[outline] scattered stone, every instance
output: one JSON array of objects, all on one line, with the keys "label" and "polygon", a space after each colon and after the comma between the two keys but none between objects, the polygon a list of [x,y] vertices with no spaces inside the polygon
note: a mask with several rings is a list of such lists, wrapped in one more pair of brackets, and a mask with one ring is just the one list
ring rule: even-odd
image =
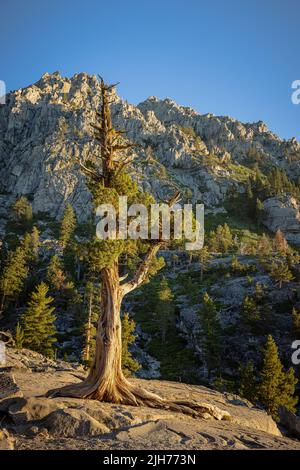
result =
[{"label": "scattered stone", "polygon": [[0,429],[0,451],[5,450],[13,450],[14,448],[14,439],[10,436],[9,432],[5,429]]},{"label": "scattered stone", "polygon": [[99,436],[110,432],[109,428],[103,424],[98,422],[84,411],[79,409],[72,409],[62,409],[54,411],[47,416],[41,423],[52,435],[63,437],[71,437],[82,436],[86,437],[91,436]]},{"label": "scattered stone", "polygon": [[300,439],[300,417],[291,412],[284,407],[282,405],[279,410],[280,423],[286,428],[291,435],[296,437]]},{"label": "scattered stone", "polygon": [[0,372],[0,400],[1,400],[8,398],[21,397],[24,395],[23,394],[17,384],[12,373],[11,372],[3,371],[5,372]]}]

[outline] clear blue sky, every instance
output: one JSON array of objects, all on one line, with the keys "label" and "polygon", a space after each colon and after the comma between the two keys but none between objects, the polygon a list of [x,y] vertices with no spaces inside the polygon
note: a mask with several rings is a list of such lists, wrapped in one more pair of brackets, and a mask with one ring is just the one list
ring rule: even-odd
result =
[{"label": "clear blue sky", "polygon": [[294,0],[85,0],[7,0],[1,1],[0,10],[1,23],[0,32],[1,48],[0,79],[5,80],[8,90],[24,87],[36,81],[45,72],[60,71],[62,75],[70,76],[77,72],[100,73],[108,81],[120,81],[119,93],[122,97],[135,104],[153,94],[161,98],[171,97],[181,104],[191,106],[201,113],[212,112],[218,115],[228,115],[247,122],[264,120],[270,128],[284,138],[295,136],[300,140],[300,105],[293,105],[291,101],[291,83],[300,78],[300,0]]}]

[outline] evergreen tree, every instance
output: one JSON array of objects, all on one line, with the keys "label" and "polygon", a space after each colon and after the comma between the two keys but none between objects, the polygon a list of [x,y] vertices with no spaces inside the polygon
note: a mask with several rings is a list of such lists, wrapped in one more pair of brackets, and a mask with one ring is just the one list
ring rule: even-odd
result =
[{"label": "evergreen tree", "polygon": [[253,362],[251,361],[246,364],[246,366],[241,369],[241,375],[239,391],[239,395],[253,403],[255,403],[257,399],[257,383],[255,371]]},{"label": "evergreen tree", "polygon": [[288,249],[288,245],[286,240],[281,230],[279,228],[276,232],[273,242],[273,246],[274,250],[278,251],[281,255],[285,255],[286,254]]},{"label": "evergreen tree", "polygon": [[35,225],[30,233],[26,233],[24,236],[23,240],[22,245],[26,253],[26,255],[28,262],[32,265],[36,264],[38,262],[39,252],[40,242],[39,235],[40,235],[39,231]]},{"label": "evergreen tree", "polygon": [[[126,380],[121,365],[122,347],[120,310],[122,302],[126,295],[145,284],[164,264],[163,259],[157,257],[159,250],[168,243],[161,232],[156,240],[124,238],[119,224],[115,237],[102,238],[103,230],[98,230],[86,244],[88,261],[95,271],[101,273],[101,313],[97,330],[96,349],[89,375],[81,382],[66,386],[50,393],[57,395],[81,397],[130,405],[139,405],[146,404],[153,407],[162,407],[165,402],[160,398]],[[129,204],[143,204],[149,212],[155,200],[149,194],[142,191],[139,186],[126,171],[134,156],[132,149],[134,145],[125,138],[122,132],[113,127],[110,109],[111,92],[114,86],[107,85],[100,79],[100,110],[95,112],[96,121],[92,126],[94,134],[95,151],[90,158],[79,164],[87,179],[89,189],[92,195],[92,203],[95,208],[102,204],[111,204],[114,210],[109,212],[108,217],[102,218],[98,226],[108,227],[109,235],[114,235],[111,219],[112,212],[118,212],[120,197],[126,196]],[[186,413],[189,408],[195,409],[195,404],[186,402],[183,407],[176,402],[176,409]],[[178,190],[168,201],[169,207],[173,207],[180,199]],[[137,259],[134,270],[129,269],[127,259]],[[172,407],[170,401],[167,406]]]},{"label": "evergreen tree", "polygon": [[15,300],[22,290],[24,285],[25,280],[28,274],[28,270],[26,256],[26,252],[23,246],[18,246],[15,250],[8,253],[7,259],[4,266],[0,280],[1,300],[1,305],[0,312],[3,311],[7,303],[13,299]]},{"label": "evergreen tree", "polygon": [[260,402],[275,419],[278,419],[278,412],[279,406],[284,406],[290,411],[295,412],[295,407],[298,400],[294,395],[297,381],[294,374],[294,370],[290,369],[285,373],[278,353],[278,349],[274,340],[269,334],[263,351],[263,364],[262,369],[259,375],[259,380],[257,390],[258,398]]},{"label": "evergreen tree", "polygon": [[31,223],[33,215],[32,212],[32,207],[30,203],[26,197],[22,196],[16,200],[12,208],[13,214],[15,220],[20,223],[24,223],[27,226]]},{"label": "evergreen tree", "polygon": [[66,248],[73,234],[76,227],[76,218],[75,213],[71,205],[67,204],[61,221],[60,232],[60,236],[59,238],[62,248]]},{"label": "evergreen tree", "polygon": [[257,198],[256,201],[256,214],[257,218],[261,218],[263,214],[264,209],[264,205],[263,204],[259,198]]},{"label": "evergreen tree", "polygon": [[245,296],[242,305],[242,310],[243,316],[247,322],[247,323],[252,324],[254,324],[260,320],[260,312],[259,308],[256,303],[255,299],[248,296]]},{"label": "evergreen tree", "polygon": [[299,311],[294,307],[292,311],[292,319],[293,333],[297,335],[298,334],[300,333],[300,311]]},{"label": "evergreen tree", "polygon": [[53,345],[56,341],[56,328],[54,323],[56,318],[54,314],[54,307],[49,306],[53,302],[53,298],[47,296],[49,288],[46,284],[41,282],[32,293],[27,308],[22,317],[22,326],[24,337],[23,341],[24,346],[50,357],[53,357],[54,353],[54,349]]},{"label": "evergreen tree", "polygon": [[206,291],[203,297],[203,303],[199,313],[200,324],[203,335],[201,341],[205,355],[205,359],[207,366],[208,372],[208,376],[210,377],[212,369],[219,368],[220,366],[220,341],[221,329],[216,307],[214,302]]},{"label": "evergreen tree", "polygon": [[136,372],[141,367],[137,361],[133,358],[131,353],[129,350],[129,346],[135,342],[136,338],[137,337],[133,334],[135,330],[136,325],[133,319],[130,319],[129,314],[125,313],[122,320],[122,366],[123,372],[125,376],[129,376]]},{"label": "evergreen tree", "polygon": [[198,257],[200,265],[200,280],[202,283],[203,277],[204,270],[205,272],[208,266],[209,262],[209,261],[211,258],[211,254],[210,254],[207,246],[205,246],[200,250],[198,252]]},{"label": "evergreen tree", "polygon": [[270,254],[272,248],[271,245],[269,238],[263,232],[263,235],[259,238],[257,246],[258,248],[258,253],[262,256],[266,256]]},{"label": "evergreen tree", "polygon": [[40,233],[36,226],[34,226],[31,232],[31,246],[32,260],[37,263],[39,255],[40,239]]},{"label": "evergreen tree", "polygon": [[212,231],[210,233],[209,240],[209,244],[212,252],[219,252],[224,254],[228,252],[228,250],[232,247],[234,243],[232,234],[228,225],[225,223],[223,226],[219,225],[216,230],[216,232]]},{"label": "evergreen tree", "polygon": [[16,327],[14,341],[15,339],[15,346],[17,349],[21,349],[23,347],[24,337],[24,333],[20,324],[21,323],[17,323]]},{"label": "evergreen tree", "polygon": [[175,312],[174,303],[174,297],[168,283],[167,279],[163,278],[159,284],[157,292],[157,301],[155,311],[155,316],[158,328],[160,330],[162,343],[164,343],[166,339],[167,330],[174,319],[174,310]]},{"label": "evergreen tree", "polygon": [[64,273],[62,263],[60,259],[57,255],[53,255],[50,260],[50,262],[47,269],[46,276],[46,280],[49,286],[51,286],[51,290],[55,291],[62,291],[64,288],[66,284],[67,279],[66,278],[66,274]]},{"label": "evergreen tree", "polygon": [[273,262],[270,267],[269,275],[276,281],[278,282],[279,289],[281,289],[284,282],[288,282],[292,280],[293,280],[293,276],[288,266],[285,262]]}]

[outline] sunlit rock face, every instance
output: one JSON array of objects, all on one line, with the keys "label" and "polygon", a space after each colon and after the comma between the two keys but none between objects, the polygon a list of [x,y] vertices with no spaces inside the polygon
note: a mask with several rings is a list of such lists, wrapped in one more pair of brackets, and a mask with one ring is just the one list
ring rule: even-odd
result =
[{"label": "sunlit rock face", "polygon": [[[176,189],[180,189],[184,199],[193,202],[204,202],[207,209],[220,208],[232,190],[243,192],[248,175],[243,169],[251,167],[251,155],[256,154],[267,164],[280,166],[292,177],[300,175],[300,147],[296,140],[284,141],[268,130],[263,122],[244,124],[230,117],[199,113],[188,107],[181,106],[169,98],[162,100],[152,96],[135,107],[119,97],[113,90],[110,97],[113,122],[116,127],[127,131],[127,138],[141,145],[134,150],[136,157],[130,168],[131,173],[141,186],[160,200],[164,200]],[[86,186],[85,176],[80,171],[79,160],[94,159],[99,155],[99,147],[93,142],[90,124],[95,121],[95,112],[99,107],[100,86],[96,77],[81,73],[65,79],[56,71],[52,74],[46,73],[34,84],[26,88],[11,92],[7,97],[6,104],[0,107],[0,192],[5,195],[6,201],[13,201],[17,195],[26,195],[31,199],[34,212],[46,212],[56,218],[60,217],[67,202],[72,204],[80,222],[86,221],[91,212],[91,198]]]}]

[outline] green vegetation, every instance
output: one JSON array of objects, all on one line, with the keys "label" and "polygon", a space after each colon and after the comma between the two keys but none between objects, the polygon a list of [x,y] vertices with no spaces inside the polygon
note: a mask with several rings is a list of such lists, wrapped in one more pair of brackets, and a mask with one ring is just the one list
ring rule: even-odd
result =
[{"label": "green vegetation", "polygon": [[125,313],[122,319],[122,366],[123,372],[125,376],[129,376],[133,374],[139,370],[141,366],[133,357],[131,352],[129,350],[129,346],[135,342],[136,338],[134,333],[136,326],[134,320],[130,318],[128,313]]},{"label": "green vegetation", "polygon": [[53,298],[47,296],[49,288],[46,284],[42,282],[36,288],[34,292],[32,292],[27,308],[22,317],[21,323],[23,334],[22,344],[26,347],[50,357],[54,357],[54,344],[56,341],[56,329],[54,323],[55,322],[54,307],[49,306],[53,302]]},{"label": "green vegetation", "polygon": [[274,419],[278,419],[278,412],[279,406],[284,406],[290,411],[295,412],[295,407],[298,400],[295,396],[295,386],[297,383],[293,369],[291,368],[285,373],[278,353],[278,349],[274,340],[269,334],[263,352],[263,362],[262,369],[259,375],[259,379],[257,387],[257,393],[258,399],[264,406]]},{"label": "green vegetation", "polygon": [[76,220],[75,213],[71,205],[67,203],[67,205],[62,218],[60,228],[60,233],[59,240],[62,247],[62,248],[66,248],[66,247],[70,240],[75,230],[76,224]]}]

